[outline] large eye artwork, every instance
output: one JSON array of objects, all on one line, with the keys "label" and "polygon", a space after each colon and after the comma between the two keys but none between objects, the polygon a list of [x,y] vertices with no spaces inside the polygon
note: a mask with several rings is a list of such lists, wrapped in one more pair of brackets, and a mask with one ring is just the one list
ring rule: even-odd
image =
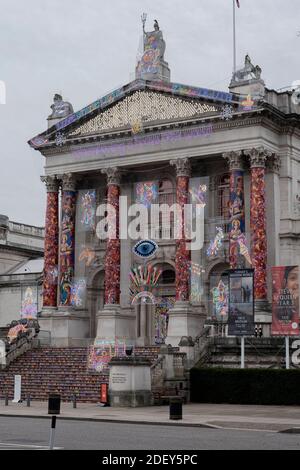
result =
[{"label": "large eye artwork", "polygon": [[157,250],[158,246],[154,241],[150,240],[140,240],[133,248],[133,253],[142,258],[148,258],[154,254]]}]

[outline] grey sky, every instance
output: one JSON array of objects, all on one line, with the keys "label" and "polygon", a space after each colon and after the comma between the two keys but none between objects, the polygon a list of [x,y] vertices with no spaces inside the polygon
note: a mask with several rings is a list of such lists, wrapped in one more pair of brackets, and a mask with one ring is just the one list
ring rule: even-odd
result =
[{"label": "grey sky", "polygon": [[[44,158],[36,151],[29,148],[27,140],[45,129],[54,92],[61,92],[65,100],[70,100],[76,111],[114,88],[127,83],[133,79],[136,56],[141,35],[140,17],[143,11],[148,13],[147,30],[152,29],[154,19],[158,19],[167,44],[165,57],[171,69],[171,81],[226,90],[232,71],[232,0],[12,0],[0,0],[0,80],[5,81],[7,90],[7,104],[0,106],[0,154],[1,162],[0,213],[8,215],[11,220],[38,225],[44,225],[45,188],[38,178],[43,172]],[[262,67],[262,75],[268,87],[277,89],[291,84],[293,80],[300,79],[299,55],[300,39],[296,34],[300,29],[300,0],[240,0],[241,8],[237,10],[237,34],[238,64],[242,64],[244,56],[248,52],[254,63]]]}]

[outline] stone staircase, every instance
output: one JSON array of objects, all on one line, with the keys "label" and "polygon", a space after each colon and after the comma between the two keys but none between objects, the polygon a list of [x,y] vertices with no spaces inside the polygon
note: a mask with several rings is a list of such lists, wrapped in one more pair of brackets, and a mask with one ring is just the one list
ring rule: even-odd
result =
[{"label": "stone staircase", "polygon": [[[285,367],[285,347],[284,338],[274,337],[256,338],[245,338],[245,368],[280,368]],[[197,364],[197,366],[209,367],[240,368],[241,353],[240,338],[230,337],[211,337],[207,343],[205,353]],[[290,357],[293,351],[290,347]],[[291,367],[294,367],[291,363]]]},{"label": "stone staircase", "polygon": [[101,375],[88,372],[87,367],[87,348],[58,348],[44,347],[30,350],[18,358],[13,362],[4,370],[0,372],[0,398],[4,398],[7,393],[10,399],[13,399],[14,375],[22,375],[22,398],[26,399],[28,395],[34,400],[47,400],[49,393],[59,393],[63,401],[71,401],[75,393],[77,401],[84,402],[99,402],[100,392],[100,384],[104,382],[108,383],[108,374]]},{"label": "stone staircase", "polygon": [[[108,383],[109,377],[109,369],[104,370],[102,374],[87,370],[88,348],[64,348],[42,347],[32,349],[19,357],[6,368],[0,372],[0,399],[4,399],[6,394],[12,399],[14,388],[14,375],[22,375],[22,397],[24,400],[29,396],[34,400],[48,400],[49,393],[57,393],[61,395],[62,401],[72,401],[75,393],[78,402],[87,402],[94,403],[99,402],[101,383]],[[134,351],[134,355],[146,358],[153,364],[157,361],[160,348],[155,346],[147,347],[136,347]]]}]

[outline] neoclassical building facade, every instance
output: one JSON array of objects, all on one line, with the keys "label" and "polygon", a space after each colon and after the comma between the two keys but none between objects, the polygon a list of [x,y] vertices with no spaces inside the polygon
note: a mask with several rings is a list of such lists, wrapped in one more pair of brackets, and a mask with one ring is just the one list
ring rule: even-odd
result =
[{"label": "neoclassical building facade", "polygon": [[[30,140],[29,144],[45,158],[45,174],[42,178],[47,191],[43,308],[40,319],[41,329],[51,331],[53,344],[67,346],[118,338],[140,345],[167,343],[177,346],[182,336],[197,337],[206,321],[226,321],[226,315],[215,300],[222,279],[226,286],[226,273],[229,268],[254,267],[255,319],[259,322],[271,323],[271,266],[300,264],[300,106],[293,102],[291,90],[280,93],[269,89],[249,65],[249,57],[241,73],[234,77],[227,92],[194,87],[171,82],[168,66],[163,57],[165,47],[161,32],[156,30],[145,34],[145,51],[136,71],[136,79],[76,112],[57,94],[48,121],[48,129]],[[150,260],[140,261],[132,250],[137,241],[123,235],[129,223],[124,217],[120,196],[125,198],[128,206],[140,202],[148,210],[154,202],[165,206],[156,224],[149,222],[147,238],[154,238],[159,248]],[[167,224],[166,208],[176,203],[183,210],[191,200],[202,208],[203,230],[201,246],[193,250],[186,249],[187,236],[183,233],[175,239],[170,218]],[[132,303],[129,273],[140,266],[146,269],[149,264],[161,273],[155,287],[155,303]],[[106,240],[98,236],[103,204],[110,204],[114,209],[115,238]],[[140,227],[141,238],[146,234],[145,227]],[[148,41],[151,33],[158,43]]]}]

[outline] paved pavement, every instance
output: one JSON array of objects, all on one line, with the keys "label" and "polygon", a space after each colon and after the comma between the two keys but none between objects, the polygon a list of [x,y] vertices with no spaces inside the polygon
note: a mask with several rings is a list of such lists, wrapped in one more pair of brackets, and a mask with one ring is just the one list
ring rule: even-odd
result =
[{"label": "paved pavement", "polygon": [[[179,421],[169,420],[169,406],[163,406],[132,408],[102,407],[100,405],[92,404],[76,403],[78,408],[74,409],[72,403],[62,403],[60,417],[64,419],[72,419],[90,421],[97,421],[152,424],[161,425],[188,426],[235,429],[270,431],[277,432],[291,429],[295,432],[300,432],[300,407],[292,406],[267,406],[245,405],[201,404],[191,404],[183,405],[183,419]],[[30,407],[26,407],[26,402],[15,404],[4,405],[4,401],[0,401],[0,416],[9,416],[49,418],[47,402],[32,402]]]}]

